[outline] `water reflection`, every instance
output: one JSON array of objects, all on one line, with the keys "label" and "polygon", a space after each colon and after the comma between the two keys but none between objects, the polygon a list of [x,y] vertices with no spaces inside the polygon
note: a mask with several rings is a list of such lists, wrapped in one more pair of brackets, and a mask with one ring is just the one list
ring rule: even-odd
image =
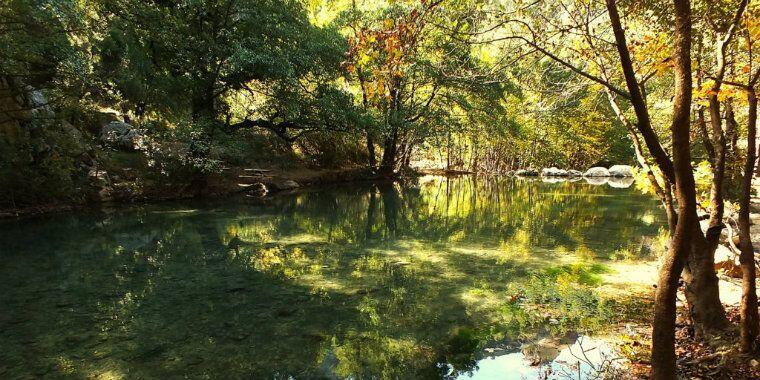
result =
[{"label": "water reflection", "polygon": [[608,185],[613,188],[617,188],[624,189],[629,188],[634,184],[635,180],[633,177],[568,177],[546,176],[541,176],[541,181],[545,183],[555,184],[567,182],[572,182],[585,181],[588,185],[599,186]]},{"label": "water reflection", "polygon": [[619,364],[619,354],[608,343],[585,336],[577,336],[568,342],[558,339],[523,345],[522,349],[499,348],[487,348],[483,351],[482,358],[477,361],[476,370],[456,376],[457,380],[473,379],[478,380],[509,380],[542,379],[551,380],[611,378],[622,370]]},{"label": "water reflection", "polygon": [[72,377],[315,378],[452,378],[484,373],[483,351],[499,341],[514,344],[566,336],[568,331],[592,331],[621,317],[622,300],[601,298],[594,290],[606,269],[604,261],[624,250],[635,258],[662,224],[656,201],[627,190],[573,183],[547,184],[500,178],[426,178],[407,184],[362,184],[256,200],[248,198],[199,202],[174,203],[2,223],[0,239],[0,378]]}]

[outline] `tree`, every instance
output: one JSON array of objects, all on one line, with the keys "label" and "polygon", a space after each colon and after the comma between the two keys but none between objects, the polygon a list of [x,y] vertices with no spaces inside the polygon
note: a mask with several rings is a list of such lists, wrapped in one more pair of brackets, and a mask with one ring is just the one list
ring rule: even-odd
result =
[{"label": "tree", "polygon": [[107,2],[105,11],[114,17],[108,28],[108,36],[102,43],[100,72],[119,74],[107,76],[107,84],[144,114],[148,110],[155,110],[203,125],[208,139],[215,129],[227,131],[256,127],[268,129],[290,143],[308,132],[326,129],[345,130],[360,118],[354,113],[350,97],[333,84],[339,74],[339,67],[345,47],[343,39],[333,30],[315,27],[311,24],[301,3],[297,1],[229,0],[179,1],[167,2]]}]

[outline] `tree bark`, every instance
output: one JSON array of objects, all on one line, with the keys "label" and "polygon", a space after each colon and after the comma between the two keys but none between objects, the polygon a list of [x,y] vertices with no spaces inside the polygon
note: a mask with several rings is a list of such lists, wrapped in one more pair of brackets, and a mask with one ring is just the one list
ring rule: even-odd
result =
[{"label": "tree bark", "polygon": [[[712,137],[704,141],[706,148],[711,139],[709,152],[711,160],[713,174],[710,193],[710,218],[708,228],[703,239],[701,227],[697,222],[691,253],[684,269],[683,277],[685,285],[685,292],[696,336],[701,337],[722,330],[729,325],[719,295],[719,280],[715,272],[714,263],[714,255],[718,245],[721,232],[724,227],[723,221],[724,211],[724,186],[726,154],[726,141],[720,116],[720,105],[716,95],[710,95],[709,102],[710,123],[712,128]],[[717,93],[720,89],[722,74],[713,87],[713,91]],[[703,115],[699,113],[700,123],[704,123]]]},{"label": "tree bark", "polygon": [[[708,100],[708,109],[710,116],[712,152],[712,170],[713,174],[710,193],[710,216],[708,228],[702,240],[701,227],[696,231],[691,253],[684,271],[685,293],[688,301],[692,319],[697,337],[727,328],[728,323],[723,306],[720,302],[718,280],[714,267],[714,256],[724,224],[724,186],[727,143],[722,124],[720,104],[718,97],[726,71],[726,51],[747,4],[747,0],[742,0],[730,25],[724,36],[720,38],[716,47],[716,71]],[[700,113],[700,123],[704,123],[704,116]],[[703,136],[705,127],[700,125]]]},{"label": "tree bark", "polygon": [[679,278],[685,262],[690,253],[694,231],[694,227],[698,225],[696,209],[696,194],[691,162],[689,134],[690,122],[690,110],[692,95],[691,64],[690,52],[691,48],[691,8],[689,0],[674,0],[675,10],[675,44],[674,48],[675,64],[674,70],[675,78],[675,85],[671,131],[673,139],[673,165],[679,213],[678,222],[667,253],[660,268],[655,301],[655,314],[653,323],[652,372],[652,380],[671,380],[676,378],[675,331],[676,307],[676,298]]},{"label": "tree bark", "polygon": [[738,137],[738,125],[735,114],[733,102],[730,99],[726,101],[726,131],[725,133],[729,150],[732,154],[733,157],[736,154],[737,150]]},{"label": "tree bark", "polygon": [[[713,264],[714,249],[710,250],[702,234],[696,215],[696,200],[691,201],[695,204],[694,213],[695,223],[688,221],[686,228],[693,230],[688,233],[689,240],[696,240],[694,245],[689,244],[688,250],[695,253],[690,262],[689,268],[684,279],[690,284],[692,292],[686,295],[690,298],[690,310],[696,314],[691,316],[699,332],[718,330],[724,327],[727,321],[719,298],[718,283]],[[624,30],[617,9],[615,0],[607,0],[606,3],[626,83],[631,95],[630,99],[637,116],[637,127],[662,173],[668,189],[675,183],[678,188],[678,181],[675,177],[674,161],[676,153],[674,148],[673,161],[668,157],[652,127],[644,95],[637,81],[628,49]],[[672,239],[681,222],[675,213],[670,212],[668,216]],[[696,196],[690,162],[688,163],[691,188],[688,192]],[[690,50],[681,60],[688,60],[689,71],[691,69]],[[676,194],[680,210],[681,195]],[[676,193],[683,193],[686,189],[676,189]],[[690,123],[690,119],[688,124],[685,128],[688,135]],[[691,78],[689,73],[687,80],[691,87]],[[691,4],[686,0],[686,5],[689,9]],[[690,24],[687,31],[690,36]],[[691,90],[688,95],[691,100]],[[671,197],[670,204],[674,203]],[[687,138],[686,144],[690,145]]]},{"label": "tree bark", "polygon": [[719,280],[714,269],[714,254],[717,247],[717,241],[713,243],[703,237],[701,227],[698,221],[692,227],[690,255],[684,268],[682,275],[684,282],[684,290],[696,337],[710,336],[726,328],[729,324],[719,296]]},{"label": "tree bark", "polygon": [[743,172],[742,190],[740,200],[740,207],[738,220],[740,243],[740,263],[742,270],[741,332],[741,351],[746,352],[753,352],[756,348],[760,319],[758,315],[758,302],[756,290],[756,272],[753,246],[750,234],[750,200],[752,188],[752,180],[757,157],[755,142],[758,101],[754,89],[749,89],[748,94],[749,107],[748,111],[747,156]]},{"label": "tree bark", "polygon": [[366,140],[368,155],[368,161],[370,168],[374,169],[377,165],[376,158],[375,144],[374,140],[370,131],[368,130],[366,133]]},{"label": "tree bark", "polygon": [[390,135],[385,138],[383,153],[379,169],[379,173],[384,176],[390,177],[394,175],[395,169],[396,160],[397,152],[397,132],[394,130]]}]

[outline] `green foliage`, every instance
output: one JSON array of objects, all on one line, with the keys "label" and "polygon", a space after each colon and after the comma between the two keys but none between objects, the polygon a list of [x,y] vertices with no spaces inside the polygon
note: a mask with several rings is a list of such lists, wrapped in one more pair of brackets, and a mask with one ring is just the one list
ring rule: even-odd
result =
[{"label": "green foliage", "polygon": [[344,116],[336,112],[320,112],[329,104],[351,105],[350,99],[329,83],[335,79],[345,49],[344,42],[334,31],[313,26],[299,1],[244,0],[206,0],[161,2],[125,1],[106,2],[102,11],[113,16],[99,50],[101,58],[97,70],[107,80],[103,83],[142,115],[154,111],[170,115],[176,120],[204,117],[219,122],[251,117],[317,122],[318,120]]},{"label": "green foliage", "polygon": [[27,126],[12,140],[0,137],[0,184],[0,206],[14,208],[30,204],[35,205],[64,201],[82,201],[87,186],[82,179],[86,176],[77,165],[76,155],[82,153],[81,143],[70,134],[71,129],[65,130],[56,124]]},{"label": "green foliage", "polygon": [[[42,1],[10,0],[0,5],[0,14],[9,21],[0,28],[0,44],[7,47],[0,56],[0,77],[16,79],[22,91],[42,90],[57,120],[69,122],[91,142],[104,124],[97,115],[104,108],[117,110],[132,124],[147,131],[153,146],[144,153],[160,174],[178,180],[217,173],[221,167],[253,164],[304,165],[327,167],[365,165],[382,154],[382,165],[396,169],[418,159],[453,169],[503,171],[526,167],[556,166],[575,169],[635,162],[630,138],[599,82],[578,75],[579,69],[620,88],[624,87],[612,45],[597,43],[612,37],[594,21],[589,30],[578,30],[587,15],[605,21],[602,5],[575,1],[539,2],[526,6],[466,1],[443,5],[434,1],[168,0]],[[664,138],[668,132],[672,78],[668,63],[667,10],[658,4],[620,4],[626,14],[634,63],[645,83],[655,132]],[[74,183],[84,179],[81,170],[73,170],[88,158],[62,153],[63,160],[48,171],[38,160],[28,167],[28,181],[71,177]],[[31,145],[67,146],[25,131],[30,141],[4,139],[4,156],[27,156]],[[713,7],[698,1],[694,8],[699,17],[725,24],[733,9],[727,1]],[[734,101],[740,126],[746,117],[737,89],[721,91],[721,101]],[[734,198],[740,165],[728,164],[727,192]],[[701,163],[696,174],[702,194],[711,169]],[[620,115],[636,120],[628,103],[619,97]],[[563,63],[538,52],[528,41],[549,50]],[[714,65],[714,57],[699,51],[702,66]],[[741,147],[729,152],[731,164],[741,161]],[[743,81],[745,67],[733,67],[730,74]],[[709,32],[697,31],[705,44],[715,38]],[[505,11],[521,22],[499,22]],[[694,157],[704,157],[703,147],[694,144]],[[3,135],[13,136],[17,128],[1,128]],[[757,29],[753,18],[746,21],[747,31]],[[66,172],[59,176],[49,176],[51,169]],[[642,21],[645,14],[653,17],[651,25]],[[737,60],[745,58],[746,52],[736,51]],[[62,182],[58,189],[77,189]],[[703,82],[697,94],[706,94]],[[17,157],[8,162],[31,161]]]}]

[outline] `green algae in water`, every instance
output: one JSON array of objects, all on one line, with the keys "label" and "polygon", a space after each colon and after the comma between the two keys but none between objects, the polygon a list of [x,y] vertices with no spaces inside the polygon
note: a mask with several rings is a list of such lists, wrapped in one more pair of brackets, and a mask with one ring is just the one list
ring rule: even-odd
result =
[{"label": "green algae in water", "polygon": [[[514,355],[523,342],[562,337],[579,332],[593,332],[624,319],[631,306],[623,299],[611,299],[596,291],[610,261],[626,251],[626,260],[644,260],[646,242],[655,236],[664,223],[656,201],[631,190],[575,183],[548,184],[501,178],[455,178],[428,177],[411,184],[358,184],[257,200],[248,198],[174,203],[3,222],[0,243],[0,375],[4,378],[374,378],[468,378],[494,371],[485,352],[500,347]],[[505,363],[527,363],[504,355]]]}]

